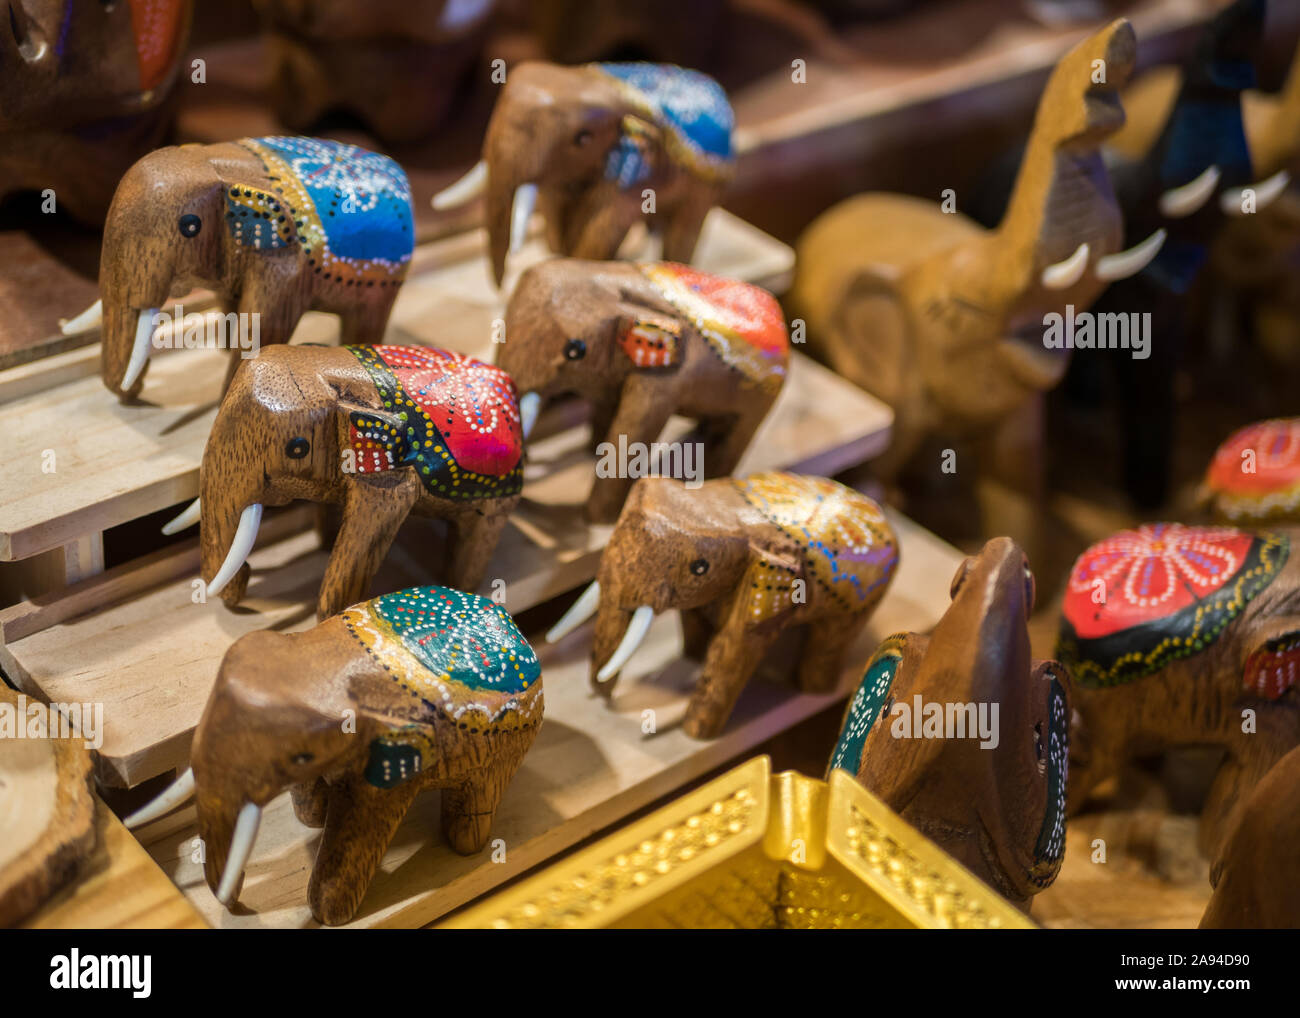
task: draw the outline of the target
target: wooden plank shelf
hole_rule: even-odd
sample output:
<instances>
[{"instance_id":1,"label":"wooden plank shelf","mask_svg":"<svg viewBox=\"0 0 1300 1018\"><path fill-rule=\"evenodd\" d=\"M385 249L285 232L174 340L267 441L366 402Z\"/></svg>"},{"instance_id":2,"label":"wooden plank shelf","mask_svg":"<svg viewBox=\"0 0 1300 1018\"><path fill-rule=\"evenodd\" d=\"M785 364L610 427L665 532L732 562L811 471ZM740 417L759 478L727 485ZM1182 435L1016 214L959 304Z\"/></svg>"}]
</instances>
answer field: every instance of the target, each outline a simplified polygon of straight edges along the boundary
<instances>
[{"instance_id":1,"label":"wooden plank shelf","mask_svg":"<svg viewBox=\"0 0 1300 1018\"><path fill-rule=\"evenodd\" d=\"M949 603L948 586L962 555L900 515L890 513L901 547L900 569L889 592L847 662L839 693L813 696L796 692L788 677L798 641L780 643L744 691L723 736L713 741L694 740L679 727L694 680L695 666L683 659L676 612L659 617L624 674L609 705L588 687L589 623L555 646L544 646L540 633L529 634L539 649L546 693L546 719L537 740L501 803L487 848L471 857L456 855L438 836L438 792L422 794L397 833L352 927L407 927L426 924L730 761L744 756L769 738L845 697L880 638L897 630L929 630ZM238 916L217 904L191 857L197 832L192 805L141 829L139 839L208 923L219 928L299 928L315 926L306 903L306 889L320 832L298 824L286 794L266 807L256 847L247 869ZM504 861L493 862L493 847L504 847ZM646 733L647 710L653 712L654 732Z\"/></svg>"}]
</instances>

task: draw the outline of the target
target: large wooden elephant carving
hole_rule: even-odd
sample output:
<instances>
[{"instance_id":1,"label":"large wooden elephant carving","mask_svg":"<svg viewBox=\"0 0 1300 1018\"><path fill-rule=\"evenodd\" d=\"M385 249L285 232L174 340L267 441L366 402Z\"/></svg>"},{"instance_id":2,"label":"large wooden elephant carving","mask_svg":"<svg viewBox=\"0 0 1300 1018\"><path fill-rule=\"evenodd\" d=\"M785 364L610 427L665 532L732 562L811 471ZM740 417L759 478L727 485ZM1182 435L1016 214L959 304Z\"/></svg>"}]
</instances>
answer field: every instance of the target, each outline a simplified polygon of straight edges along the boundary
<instances>
[{"instance_id":1,"label":"large wooden elephant carving","mask_svg":"<svg viewBox=\"0 0 1300 1018\"><path fill-rule=\"evenodd\" d=\"M256 0L255 6L263 18L272 77L272 96L279 121L296 131L310 130L326 113L341 110L359 116L376 135L390 145L426 138L444 119L478 54L497 0L314 0L306 4L293 0Z\"/></svg>"},{"instance_id":2,"label":"large wooden elephant carving","mask_svg":"<svg viewBox=\"0 0 1300 1018\"><path fill-rule=\"evenodd\" d=\"M653 444L673 413L700 421L704 477L730 476L782 388L789 354L788 334L779 304L762 288L670 263L633 263L553 259L525 271L506 306L505 341L497 347L496 362L518 385L527 435L544 399L575 392L592 405L594 442ZM613 475L597 477L586 510L592 521L613 522L635 478Z\"/></svg>"},{"instance_id":3,"label":"large wooden elephant carving","mask_svg":"<svg viewBox=\"0 0 1300 1018\"><path fill-rule=\"evenodd\" d=\"M697 738L713 738L721 732L745 684L780 633L791 625L808 627L797 680L807 692L829 692L838 686L841 659L890 585L898 563L897 540L879 507L867 497L827 479L777 472L707 481L696 489L666 478L644 478L635 485L603 553L596 580L546 636L554 643L594 614L596 618L591 663L592 686L607 698L658 613L680 609L688 656L704 662L683 723L684 731Z\"/></svg>"},{"instance_id":4,"label":"large wooden elephant carving","mask_svg":"<svg viewBox=\"0 0 1300 1018\"><path fill-rule=\"evenodd\" d=\"M392 837L421 789L441 788L441 826L453 850L469 856L483 849L501 798L537 734L543 715L543 690L538 659L507 613L489 599L441 587L416 587L358 604L303 633L253 632L236 641L226 653L193 740L190 769L157 799L126 819L129 826L140 826L195 796L207 883L227 907L238 901L264 807L288 787L300 822L323 830L307 891L312 913L319 922L338 925L352 919Z\"/></svg>"},{"instance_id":5,"label":"large wooden elephant carving","mask_svg":"<svg viewBox=\"0 0 1300 1018\"><path fill-rule=\"evenodd\" d=\"M317 613L322 619L361 599L403 521L412 512L450 522L447 580L461 590L478 587L510 511L516 506L522 486L523 445L515 387L505 372L472 358L434 348L281 346L241 365L222 403L205 448L200 471L200 498L166 528L171 533L200 521L201 566L208 593L233 606L242 599L250 572L246 560L254 545L264 508L300 499L341 505L341 522L321 586Z\"/></svg>"},{"instance_id":6,"label":"large wooden elephant carving","mask_svg":"<svg viewBox=\"0 0 1300 1018\"><path fill-rule=\"evenodd\" d=\"M169 127L191 19L192 0L128 0L116 4L95 0L7 0L0 35L0 200L20 191L53 191L54 209L96 226L102 222L119 179L134 161L161 142Z\"/></svg>"},{"instance_id":7,"label":"large wooden elephant carving","mask_svg":"<svg viewBox=\"0 0 1300 1018\"><path fill-rule=\"evenodd\" d=\"M850 703L828 769L845 768L919 830L1009 900L1022 907L1054 881L1064 857L1071 684L1066 670L1055 662L1031 660L1027 622L1034 605L1034 581L1019 546L1007 538L995 538L962 564L952 582L952 603L930 635L907 633L890 636L875 652Z\"/></svg>"},{"instance_id":8,"label":"large wooden elephant carving","mask_svg":"<svg viewBox=\"0 0 1300 1018\"><path fill-rule=\"evenodd\" d=\"M1202 847L1213 857L1248 792L1280 757L1300 743L1300 689L1296 689L1296 663L1300 656L1300 557L1293 552L1294 529L1249 532L1229 527L1191 527L1178 524L1151 524L1118 533L1088 549L1075 563L1067 582L1057 655L1073 676L1076 727L1071 734L1070 804L1073 811L1130 757L1185 746L1219 746L1226 754L1202 813Z\"/></svg>"},{"instance_id":9,"label":"large wooden elephant carving","mask_svg":"<svg viewBox=\"0 0 1300 1018\"><path fill-rule=\"evenodd\" d=\"M988 230L937 202L893 194L862 194L837 205L818 218L800 238L788 311L806 322L810 349L844 376L887 402L896 414L890 449L873 463L881 479L892 486L932 437L980 442L986 474L1030 495L1040 483L1041 429L1033 416L1042 393L1054 387L1065 373L1071 350L1046 343L1048 316L1086 309L1110 281L1138 271L1160 247L1160 236L1121 253L1123 225L1099 147L1125 120L1117 95L1134 65L1136 45L1133 29L1122 18L1080 43L1062 58L1046 84L1008 207L997 228ZM993 456L1008 444L1021 450L1018 456Z\"/></svg>"},{"instance_id":10,"label":"large wooden elephant carving","mask_svg":"<svg viewBox=\"0 0 1300 1018\"><path fill-rule=\"evenodd\" d=\"M402 168L390 158L332 140L292 137L268 137L211 145L182 145L157 150L135 164L121 180L106 222L100 269L100 303L65 326L68 331L102 325L101 372L104 384L124 400L139 394L157 336L158 312L170 297L182 297L196 288L212 289L225 316L223 328L214 338L232 349L229 380L241 359L255 355L259 347L287 342L304 312L317 309L340 315L343 343L381 343L390 311L407 271L414 245L413 218L408 180Z\"/></svg>"},{"instance_id":11,"label":"large wooden elephant carving","mask_svg":"<svg viewBox=\"0 0 1300 1018\"><path fill-rule=\"evenodd\" d=\"M482 160L464 178L434 198L434 208L453 208L484 193L492 270L499 286L505 275L507 255L522 243L534 207L545 216L548 242L553 251L579 258L613 259L630 228L640 221L662 235L664 259L689 263L707 211L718 202L734 167L731 140L733 114L724 90L709 76L673 65L641 63L604 63L570 67L528 61L510 70L485 135Z\"/></svg>"}]
</instances>

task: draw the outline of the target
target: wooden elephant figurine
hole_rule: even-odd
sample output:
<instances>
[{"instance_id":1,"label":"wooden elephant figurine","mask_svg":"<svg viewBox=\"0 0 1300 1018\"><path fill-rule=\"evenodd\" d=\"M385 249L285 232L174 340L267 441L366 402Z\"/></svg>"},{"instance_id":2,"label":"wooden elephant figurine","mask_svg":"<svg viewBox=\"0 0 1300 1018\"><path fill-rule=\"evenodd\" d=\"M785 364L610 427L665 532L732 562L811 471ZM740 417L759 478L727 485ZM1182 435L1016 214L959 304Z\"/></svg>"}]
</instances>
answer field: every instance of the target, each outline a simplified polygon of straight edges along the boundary
<instances>
[{"instance_id":1,"label":"wooden elephant figurine","mask_svg":"<svg viewBox=\"0 0 1300 1018\"><path fill-rule=\"evenodd\" d=\"M1200 498L1217 519L1233 523L1300 522L1300 417L1260 421L1235 432L1218 447L1200 489Z\"/></svg>"},{"instance_id":2,"label":"wooden elephant figurine","mask_svg":"<svg viewBox=\"0 0 1300 1018\"><path fill-rule=\"evenodd\" d=\"M278 120L296 131L308 131L327 113L341 110L359 117L377 136L390 145L426 139L443 120L478 55L497 0L420 0L315 0L307 5L296 0L255 0L264 22L272 72L272 96Z\"/></svg>"},{"instance_id":3,"label":"wooden elephant figurine","mask_svg":"<svg viewBox=\"0 0 1300 1018\"><path fill-rule=\"evenodd\" d=\"M192 742L190 770L156 799L126 820L136 828L195 796L207 883L228 908L238 900L263 808L288 787L300 822L323 830L307 893L314 918L328 926L348 922L356 913L389 842L421 789L441 788L441 826L452 849L467 856L482 851L504 791L536 737L543 716L543 691L538 659L505 610L487 598L437 586L411 588L368 600L301 633L251 632L235 642L226 653Z\"/></svg>"},{"instance_id":4,"label":"wooden elephant figurine","mask_svg":"<svg viewBox=\"0 0 1300 1018\"><path fill-rule=\"evenodd\" d=\"M930 635L907 633L890 636L875 652L847 709L828 770L845 769L905 819L1010 901L1026 910L1033 896L1054 882L1065 852L1067 770L1071 685L1067 671L1055 662L1032 660L1027 625L1034 601L1034 580L1021 549L1009 538L995 538L960 566L952 584L952 603Z\"/></svg>"},{"instance_id":5,"label":"wooden elephant figurine","mask_svg":"<svg viewBox=\"0 0 1300 1018\"><path fill-rule=\"evenodd\" d=\"M317 614L323 619L361 599L409 512L447 520L454 530L446 573L451 585L470 591L479 585L510 511L517 504L522 486L523 443L515 387L505 372L470 357L430 347L344 347L280 346L242 364L221 405L206 446L200 470L200 498L165 529L169 534L200 521L201 568L208 596L220 595L230 607L242 600L250 571L246 560L255 543L263 509L300 499L341 505L341 522L320 589Z\"/></svg>"},{"instance_id":6,"label":"wooden elephant figurine","mask_svg":"<svg viewBox=\"0 0 1300 1018\"><path fill-rule=\"evenodd\" d=\"M1221 747L1226 755L1203 808L1201 844L1212 859L1249 791L1279 758L1300 743L1300 691L1295 688L1296 664L1300 657L1300 555L1291 555L1292 529L1250 532L1234 528L1158 523L1122 531L1086 550L1072 567L1065 594L1056 656L1073 676L1076 728L1071 732L1070 805L1074 811L1131 756L1196 745Z\"/></svg>"},{"instance_id":7,"label":"wooden elephant figurine","mask_svg":"<svg viewBox=\"0 0 1300 1018\"><path fill-rule=\"evenodd\" d=\"M895 415L891 447L872 464L881 480L893 487L933 437L978 442L985 476L1033 497L1041 485L1041 424L1034 418L1043 393L1059 383L1069 362L1070 350L1047 341L1049 317L1086 309L1110 281L1138 271L1161 245L1160 236L1121 252L1122 220L1100 151L1101 142L1124 122L1117 95L1132 70L1137 45L1132 27L1121 18L1075 46L1057 65L1046 84L1006 212L996 229L985 229L941 203L895 194L862 194L841 203L820 216L800 237L788 312L806 322L810 349L845 377L889 403ZM1022 447L1017 456L996 455L1009 443Z\"/></svg>"},{"instance_id":8,"label":"wooden elephant figurine","mask_svg":"<svg viewBox=\"0 0 1300 1018\"><path fill-rule=\"evenodd\" d=\"M138 0L109 4L91 0L11 0L0 36L0 201L19 191L54 191L55 209L94 227L103 222L119 178L138 158L159 144L169 128L192 15L192 0Z\"/></svg>"},{"instance_id":9,"label":"wooden elephant figurine","mask_svg":"<svg viewBox=\"0 0 1300 1018\"><path fill-rule=\"evenodd\" d=\"M1300 929L1300 818L1300 747L1281 758L1255 787L1243 806L1240 819L1210 870L1214 891L1199 928L1244 929Z\"/></svg>"},{"instance_id":10,"label":"wooden elephant figurine","mask_svg":"<svg viewBox=\"0 0 1300 1018\"><path fill-rule=\"evenodd\" d=\"M596 618L591 663L593 688L609 698L622 668L628 663L657 613L680 609L687 655L704 663L682 727L696 739L719 736L741 691L770 646L786 627L807 626L807 638L797 680L805 692L829 692L837 686L842 658L889 586L898 565L897 539L880 509L871 499L829 479L766 471L741 479L727 478L705 482L696 488L665 478L644 478L634 486L601 558L597 579L546 636L553 643L595 614Z\"/></svg>"},{"instance_id":11,"label":"wooden elephant figurine","mask_svg":"<svg viewBox=\"0 0 1300 1018\"><path fill-rule=\"evenodd\" d=\"M498 286L504 278L507 254L521 246L534 207L544 215L549 246L556 252L586 259L613 259L630 228L639 221L662 234L664 259L689 263L706 214L718 202L734 168L731 138L734 117L724 90L709 76L672 65L640 63L605 63L568 67L542 62L525 62L510 70L488 126L480 161L466 176L434 198L434 208L451 208L485 194L490 260Z\"/></svg>"},{"instance_id":12,"label":"wooden elephant figurine","mask_svg":"<svg viewBox=\"0 0 1300 1018\"><path fill-rule=\"evenodd\" d=\"M672 263L597 262L554 258L524 272L507 305L504 342L497 347L496 364L508 372L520 390L526 437L544 398L575 392L591 403L593 441L617 445L621 440L651 445L673 413L699 419L706 441L702 460L707 478L731 475L781 389L789 356L788 334L779 304L765 289ZM592 521L613 522L635 478L598 474L586 509Z\"/></svg>"},{"instance_id":13,"label":"wooden elephant figurine","mask_svg":"<svg viewBox=\"0 0 1300 1018\"><path fill-rule=\"evenodd\" d=\"M232 349L228 383L241 359L255 355L259 346L287 343L304 311L321 310L339 314L343 343L380 343L414 247L413 216L407 175L394 160L344 143L314 138L270 137L210 145L180 145L157 150L134 164L119 184L106 223L100 266L100 302L64 328L71 330L101 324L103 383L125 401L138 395L157 336L158 308L200 286L212 289L225 316L221 332L210 339Z\"/></svg>"}]
</instances>

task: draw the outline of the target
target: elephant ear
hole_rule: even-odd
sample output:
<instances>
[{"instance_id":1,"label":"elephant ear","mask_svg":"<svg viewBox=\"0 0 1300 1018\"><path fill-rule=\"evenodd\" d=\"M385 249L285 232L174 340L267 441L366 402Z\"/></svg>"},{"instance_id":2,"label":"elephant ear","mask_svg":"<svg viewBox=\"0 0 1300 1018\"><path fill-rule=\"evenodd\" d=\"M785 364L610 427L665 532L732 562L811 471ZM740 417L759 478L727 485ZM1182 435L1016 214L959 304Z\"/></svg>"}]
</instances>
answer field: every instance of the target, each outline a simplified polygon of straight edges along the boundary
<instances>
[{"instance_id":1,"label":"elephant ear","mask_svg":"<svg viewBox=\"0 0 1300 1018\"><path fill-rule=\"evenodd\" d=\"M737 589L739 597L744 601L745 618L750 625L771 623L783 619L794 611L797 606L805 604L812 593L806 574L802 557L794 545L776 546L751 540L749 564Z\"/></svg>"},{"instance_id":2,"label":"elephant ear","mask_svg":"<svg viewBox=\"0 0 1300 1018\"><path fill-rule=\"evenodd\" d=\"M227 229L238 245L261 250L279 250L289 248L299 243L293 211L283 198L252 184L226 181L225 188Z\"/></svg>"},{"instance_id":3,"label":"elephant ear","mask_svg":"<svg viewBox=\"0 0 1300 1018\"><path fill-rule=\"evenodd\" d=\"M369 784L382 789L395 787L419 775L437 758L437 744L435 730L431 724L416 722L399 723L390 718L383 717L375 719L384 727L371 739L368 758L363 774Z\"/></svg>"},{"instance_id":4,"label":"elephant ear","mask_svg":"<svg viewBox=\"0 0 1300 1018\"><path fill-rule=\"evenodd\" d=\"M407 460L410 450L405 419L395 413L341 400L337 404L340 433L340 449L351 449L354 455L354 473L374 473L396 468Z\"/></svg>"},{"instance_id":5,"label":"elephant ear","mask_svg":"<svg viewBox=\"0 0 1300 1018\"><path fill-rule=\"evenodd\" d=\"M657 152L664 146L663 133L659 127L644 118L628 113L621 120L619 138L607 155L605 177L621 188L629 188L646 180L652 175Z\"/></svg>"},{"instance_id":6,"label":"elephant ear","mask_svg":"<svg viewBox=\"0 0 1300 1018\"><path fill-rule=\"evenodd\" d=\"M621 314L615 326L615 341L620 350L639 368L663 368L676 367L685 355L682 340L682 325L680 321L667 315L647 309L638 308L628 313Z\"/></svg>"}]
</instances>

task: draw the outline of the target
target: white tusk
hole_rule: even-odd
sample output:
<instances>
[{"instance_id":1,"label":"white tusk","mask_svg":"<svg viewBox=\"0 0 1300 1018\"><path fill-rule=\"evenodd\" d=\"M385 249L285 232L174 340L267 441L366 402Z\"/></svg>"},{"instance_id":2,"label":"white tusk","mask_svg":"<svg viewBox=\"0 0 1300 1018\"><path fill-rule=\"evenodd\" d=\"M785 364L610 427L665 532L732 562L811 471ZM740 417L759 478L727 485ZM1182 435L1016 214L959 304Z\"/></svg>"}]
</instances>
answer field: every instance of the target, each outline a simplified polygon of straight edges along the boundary
<instances>
[{"instance_id":1,"label":"white tusk","mask_svg":"<svg viewBox=\"0 0 1300 1018\"><path fill-rule=\"evenodd\" d=\"M1246 191L1254 190L1254 211L1262 210L1278 198L1289 186L1291 178L1289 172L1284 168L1265 180L1246 188L1230 189L1224 192L1220 197L1221 208L1225 214L1238 217L1247 214L1244 208Z\"/></svg>"},{"instance_id":2,"label":"white tusk","mask_svg":"<svg viewBox=\"0 0 1300 1018\"><path fill-rule=\"evenodd\" d=\"M188 768L182 775L159 795L126 818L123 823L131 830L166 814L193 795L195 787L195 780L192 768Z\"/></svg>"},{"instance_id":3,"label":"white tusk","mask_svg":"<svg viewBox=\"0 0 1300 1018\"><path fill-rule=\"evenodd\" d=\"M1167 237L1166 229L1160 228L1139 244L1124 251L1102 257L1097 261L1094 271L1098 279L1109 282L1128 278L1140 272L1156 257Z\"/></svg>"},{"instance_id":4,"label":"white tusk","mask_svg":"<svg viewBox=\"0 0 1300 1018\"><path fill-rule=\"evenodd\" d=\"M225 559L217 574L207 588L207 596L216 596L234 577L252 550L256 540L264 507L259 503L254 503L243 509L237 529Z\"/></svg>"},{"instance_id":5,"label":"white tusk","mask_svg":"<svg viewBox=\"0 0 1300 1018\"><path fill-rule=\"evenodd\" d=\"M1090 246L1086 242L1081 244L1069 258L1044 268L1040 277L1042 285L1046 288L1057 290L1066 289L1076 284L1082 277L1086 269L1090 253Z\"/></svg>"},{"instance_id":6,"label":"white tusk","mask_svg":"<svg viewBox=\"0 0 1300 1018\"><path fill-rule=\"evenodd\" d=\"M529 392L522 395L519 399L519 409L523 438L528 438L534 426L541 407L541 398L539 393Z\"/></svg>"},{"instance_id":7,"label":"white tusk","mask_svg":"<svg viewBox=\"0 0 1300 1018\"><path fill-rule=\"evenodd\" d=\"M481 160L458 180L433 196L431 202L433 209L441 211L459 207L475 199L485 190L488 176L488 167L485 161Z\"/></svg>"},{"instance_id":8,"label":"white tusk","mask_svg":"<svg viewBox=\"0 0 1300 1018\"><path fill-rule=\"evenodd\" d=\"M593 581L555 625L546 633L545 638L548 643L556 643L589 619L598 609L600 594L599 581Z\"/></svg>"},{"instance_id":9,"label":"white tusk","mask_svg":"<svg viewBox=\"0 0 1300 1018\"><path fill-rule=\"evenodd\" d=\"M1193 214L1203 206L1218 185L1221 174L1218 166L1210 166L1191 182L1163 193L1159 199L1159 211L1168 218L1182 218Z\"/></svg>"},{"instance_id":10,"label":"white tusk","mask_svg":"<svg viewBox=\"0 0 1300 1018\"><path fill-rule=\"evenodd\" d=\"M199 523L201 515L201 500L196 498L191 504L173 519L161 528L162 534L170 536Z\"/></svg>"},{"instance_id":11,"label":"white tusk","mask_svg":"<svg viewBox=\"0 0 1300 1018\"><path fill-rule=\"evenodd\" d=\"M538 189L536 183L521 184L516 190L513 199L511 219L510 254L516 253L522 247L526 237L529 222L537 200Z\"/></svg>"},{"instance_id":12,"label":"white tusk","mask_svg":"<svg viewBox=\"0 0 1300 1018\"><path fill-rule=\"evenodd\" d=\"M635 610L622 640L610 659L597 673L598 680L605 681L618 674L634 653L644 638L654 618L654 610L645 604Z\"/></svg>"},{"instance_id":13,"label":"white tusk","mask_svg":"<svg viewBox=\"0 0 1300 1018\"><path fill-rule=\"evenodd\" d=\"M62 334L71 335L99 328L102 323L102 299L97 301L84 311L71 319L60 319L59 324Z\"/></svg>"},{"instance_id":14,"label":"white tusk","mask_svg":"<svg viewBox=\"0 0 1300 1018\"><path fill-rule=\"evenodd\" d=\"M154 320L159 309L151 308L140 311L137 321L137 326L131 355L121 383L121 389L125 392L133 386L142 373L150 355L151 342L155 326Z\"/></svg>"},{"instance_id":15,"label":"white tusk","mask_svg":"<svg viewBox=\"0 0 1300 1018\"><path fill-rule=\"evenodd\" d=\"M241 809L237 819L225 867L222 874L216 894L218 901L223 905L229 905L252 851L260 823L261 807L247 802Z\"/></svg>"}]
</instances>

